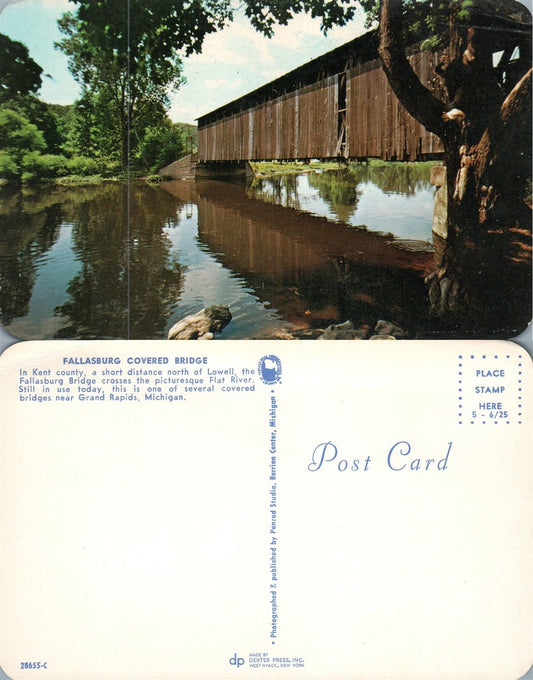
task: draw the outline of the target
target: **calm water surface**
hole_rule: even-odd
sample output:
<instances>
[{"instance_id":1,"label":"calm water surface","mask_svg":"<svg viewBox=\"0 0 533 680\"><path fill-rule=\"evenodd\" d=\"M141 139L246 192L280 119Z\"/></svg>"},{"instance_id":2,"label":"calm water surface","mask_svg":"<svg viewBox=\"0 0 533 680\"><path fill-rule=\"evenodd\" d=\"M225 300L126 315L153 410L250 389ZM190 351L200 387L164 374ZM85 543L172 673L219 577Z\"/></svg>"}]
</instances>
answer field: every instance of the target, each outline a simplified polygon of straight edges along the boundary
<instances>
[{"instance_id":1,"label":"calm water surface","mask_svg":"<svg viewBox=\"0 0 533 680\"><path fill-rule=\"evenodd\" d=\"M350 319L358 327L373 327L379 318L398 323L414 337L425 324L427 306L423 278L432 267L431 228L434 190L429 184L429 168L415 165L389 168L362 168L329 173L306 173L257 179L250 185L212 181L167 183L153 187L139 181L129 186L111 183L76 188L48 187L17 192L0 191L0 297L2 326L13 335L26 339L77 338L164 338L175 321L210 304L228 304L234 318L219 337L228 339L282 337L287 330L318 328Z\"/></svg>"}]
</instances>

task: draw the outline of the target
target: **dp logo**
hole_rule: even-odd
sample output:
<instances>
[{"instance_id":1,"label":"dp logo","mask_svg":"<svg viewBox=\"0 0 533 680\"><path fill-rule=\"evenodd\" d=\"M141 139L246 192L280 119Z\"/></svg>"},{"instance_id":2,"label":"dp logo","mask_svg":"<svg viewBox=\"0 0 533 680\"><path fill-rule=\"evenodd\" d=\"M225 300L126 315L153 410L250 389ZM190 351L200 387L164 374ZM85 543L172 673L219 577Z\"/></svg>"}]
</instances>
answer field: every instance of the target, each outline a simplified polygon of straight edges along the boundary
<instances>
[{"instance_id":1,"label":"dp logo","mask_svg":"<svg viewBox=\"0 0 533 680\"><path fill-rule=\"evenodd\" d=\"M238 668L244 664L245 662L244 658L240 657L237 657L237 655L235 652L234 656L229 659L229 664L232 665L236 666Z\"/></svg>"}]
</instances>

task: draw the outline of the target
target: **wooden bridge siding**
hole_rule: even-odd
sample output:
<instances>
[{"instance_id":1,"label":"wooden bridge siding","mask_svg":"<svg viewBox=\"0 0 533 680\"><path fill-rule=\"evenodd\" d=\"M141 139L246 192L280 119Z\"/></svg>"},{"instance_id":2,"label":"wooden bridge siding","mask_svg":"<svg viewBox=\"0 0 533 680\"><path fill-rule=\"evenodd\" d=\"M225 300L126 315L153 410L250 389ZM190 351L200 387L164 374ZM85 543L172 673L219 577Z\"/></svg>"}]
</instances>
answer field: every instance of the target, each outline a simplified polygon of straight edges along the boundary
<instances>
[{"instance_id":1,"label":"wooden bridge siding","mask_svg":"<svg viewBox=\"0 0 533 680\"><path fill-rule=\"evenodd\" d=\"M349 92L350 96L347 102L347 112L350 129L349 155L357 157L380 157L389 158L397 154L399 138L392 92L389 87L385 75L379 67L379 61L377 59L348 71Z\"/></svg>"},{"instance_id":2,"label":"wooden bridge siding","mask_svg":"<svg viewBox=\"0 0 533 680\"><path fill-rule=\"evenodd\" d=\"M313 84L283 95L269 102L260 104L250 109L199 128L199 161L250 160L278 160L292 158L334 157L337 138L337 74Z\"/></svg>"},{"instance_id":3,"label":"wooden bridge siding","mask_svg":"<svg viewBox=\"0 0 533 680\"><path fill-rule=\"evenodd\" d=\"M286 159L331 158L336 156L338 129L338 89L339 75L333 75L226 118L199 127L199 161L282 160ZM440 140L426 131L400 104L390 87L378 58L350 68L347 72L346 95L346 156L351 158L364 157L378 157L416 160L420 155L443 152ZM413 67L423 82L432 89L436 84L434 71L438 55L428 52L419 52L410 57Z\"/></svg>"},{"instance_id":4,"label":"wooden bridge siding","mask_svg":"<svg viewBox=\"0 0 533 680\"><path fill-rule=\"evenodd\" d=\"M299 139L298 147L296 149L296 153L304 157L307 157L307 151L309 136L309 107L310 109L309 100L311 96L309 88L305 88L299 92L299 114L297 122L299 129L298 135Z\"/></svg>"},{"instance_id":5,"label":"wooden bridge siding","mask_svg":"<svg viewBox=\"0 0 533 680\"><path fill-rule=\"evenodd\" d=\"M436 74L435 70L438 64L441 53L431 52L426 51L416 54L410 59L414 69L424 85L434 93L436 97L445 100L446 96L442 89L442 83ZM416 127L417 133L421 139L421 146L420 150L422 154L442 153L444 150L441 140L435 135L428 133L422 125L418 122L414 121Z\"/></svg>"},{"instance_id":6,"label":"wooden bridge siding","mask_svg":"<svg viewBox=\"0 0 533 680\"><path fill-rule=\"evenodd\" d=\"M414 160L422 154L439 153L443 149L439 139L430 133L404 109L392 91L378 59L362 64L348 70L347 97L348 153L349 157L375 157L403 159L404 153L410 160ZM414 70L428 87L434 85L433 77L437 56L429 52L421 52L410 57Z\"/></svg>"},{"instance_id":7,"label":"wooden bridge siding","mask_svg":"<svg viewBox=\"0 0 533 680\"><path fill-rule=\"evenodd\" d=\"M348 156L353 157L375 157L403 159L405 153L410 160L414 160L421 154L437 153L443 150L439 139L431 134L402 107L390 87L378 59L376 59L348 70L347 96ZM409 57L414 69L424 83L431 88L434 84L433 79L437 56L429 52L421 52Z\"/></svg>"}]
</instances>

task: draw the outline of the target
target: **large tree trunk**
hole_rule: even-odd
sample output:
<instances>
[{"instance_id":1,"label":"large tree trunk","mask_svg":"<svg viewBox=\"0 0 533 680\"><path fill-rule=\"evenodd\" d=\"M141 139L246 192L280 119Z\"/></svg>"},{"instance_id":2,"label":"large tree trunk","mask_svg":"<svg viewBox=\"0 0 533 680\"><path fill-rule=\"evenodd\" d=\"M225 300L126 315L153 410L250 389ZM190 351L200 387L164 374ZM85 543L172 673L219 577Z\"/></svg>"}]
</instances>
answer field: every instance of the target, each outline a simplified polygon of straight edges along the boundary
<instances>
[{"instance_id":1,"label":"large tree trunk","mask_svg":"<svg viewBox=\"0 0 533 680\"><path fill-rule=\"evenodd\" d=\"M531 319L531 207L526 203L527 181L530 174L531 152L531 70L521 80L505 100L500 110L477 144L462 144L459 149L459 168L455 175L455 181L449 183L448 240L441 268L431 282L430 295L433 299L433 310L449 324L482 336L512 336L523 330Z\"/></svg>"},{"instance_id":2,"label":"large tree trunk","mask_svg":"<svg viewBox=\"0 0 533 680\"><path fill-rule=\"evenodd\" d=\"M531 319L531 209L528 196L531 161L531 71L522 78L502 103L492 66L492 49L484 31L477 29L474 43L474 29L465 32L462 45L456 40L455 50L475 52L475 60L468 64L471 79L464 97L464 118L451 119L445 113L453 104L438 101L418 80L404 55L401 24L402 8L401 0L382 0L380 30L380 55L391 87L407 110L429 130L438 135L443 141L447 174L448 207L447 224L448 235L443 258L434 274L428 279L432 316L439 321L438 335L486 337L510 337L522 331ZM448 55L449 62L460 65L461 54Z\"/></svg>"}]
</instances>

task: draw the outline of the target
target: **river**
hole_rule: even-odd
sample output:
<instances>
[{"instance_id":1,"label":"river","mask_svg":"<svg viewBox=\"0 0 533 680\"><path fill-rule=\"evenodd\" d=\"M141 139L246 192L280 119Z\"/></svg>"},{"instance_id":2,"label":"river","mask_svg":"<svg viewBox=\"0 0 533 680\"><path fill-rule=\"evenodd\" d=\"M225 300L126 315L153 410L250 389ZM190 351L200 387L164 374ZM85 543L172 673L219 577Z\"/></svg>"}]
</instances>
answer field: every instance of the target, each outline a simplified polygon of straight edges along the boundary
<instances>
[{"instance_id":1,"label":"river","mask_svg":"<svg viewBox=\"0 0 533 680\"><path fill-rule=\"evenodd\" d=\"M9 333L23 339L79 338L86 339L163 339L174 322L208 305L222 304L230 306L233 319L219 337L223 339L272 338L351 320L356 328L372 329L380 318L398 324L413 338L427 331L427 297L423 280L432 267L431 229L434 189L430 186L428 165L398 165L382 167L358 167L341 171L257 178L251 184L214 181L174 181L152 186L141 181L70 187L48 186L17 191L0 189L0 322Z\"/></svg>"}]
</instances>

